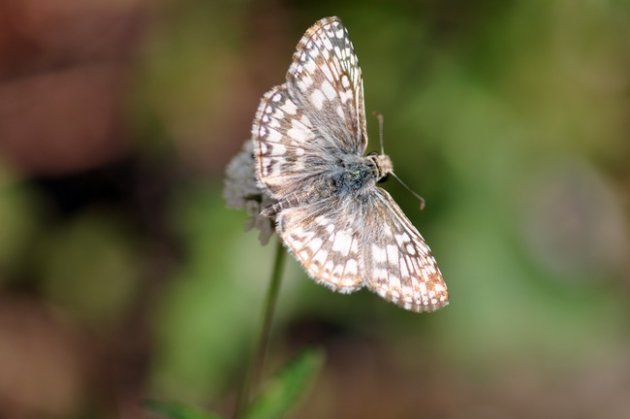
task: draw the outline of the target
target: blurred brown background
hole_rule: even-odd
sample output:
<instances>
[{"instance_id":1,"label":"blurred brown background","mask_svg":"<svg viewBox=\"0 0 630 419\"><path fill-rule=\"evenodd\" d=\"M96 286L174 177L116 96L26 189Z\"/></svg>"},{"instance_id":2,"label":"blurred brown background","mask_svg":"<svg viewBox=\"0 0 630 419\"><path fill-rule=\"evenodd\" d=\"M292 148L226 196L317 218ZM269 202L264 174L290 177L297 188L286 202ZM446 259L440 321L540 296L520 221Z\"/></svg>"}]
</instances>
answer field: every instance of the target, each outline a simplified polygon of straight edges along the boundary
<instances>
[{"instance_id":1,"label":"blurred brown background","mask_svg":"<svg viewBox=\"0 0 630 419\"><path fill-rule=\"evenodd\" d=\"M433 315L410 314L365 292L350 296L333 294L311 282L292 260L286 272L267 374L305 347L322 346L327 354L325 368L292 418L399 418L617 418L630 417L630 370L628 308L630 285L630 3L621 0L447 1L241 2L110 0L0 0L0 418L150 418L140 404L147 399L176 400L229 414L259 318L274 247L260 247L254 233L242 233L246 215L226 209L221 197L224 166L247 138L260 95L282 80L302 32L319 18L338 14L348 27L363 69L368 110L385 114L385 146L400 176L427 199L427 209L419 213L414 198L394 183L386 186L430 243L450 287L451 306ZM376 120L369 120L372 148L376 148Z\"/></svg>"}]
</instances>

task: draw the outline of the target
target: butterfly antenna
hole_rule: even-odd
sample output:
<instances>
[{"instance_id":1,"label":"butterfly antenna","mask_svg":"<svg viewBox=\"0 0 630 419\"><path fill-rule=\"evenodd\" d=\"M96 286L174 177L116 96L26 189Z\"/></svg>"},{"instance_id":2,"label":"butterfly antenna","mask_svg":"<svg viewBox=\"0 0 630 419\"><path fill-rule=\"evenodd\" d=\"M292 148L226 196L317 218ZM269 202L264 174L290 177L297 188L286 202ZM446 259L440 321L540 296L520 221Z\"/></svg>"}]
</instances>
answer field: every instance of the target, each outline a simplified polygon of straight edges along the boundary
<instances>
[{"instance_id":1,"label":"butterfly antenna","mask_svg":"<svg viewBox=\"0 0 630 419\"><path fill-rule=\"evenodd\" d=\"M392 172L388 173L393 176L399 183L417 199L418 199L419 203L420 210L423 210L425 207L425 202L424 198L414 191L397 176L394 172Z\"/></svg>"},{"instance_id":2,"label":"butterfly antenna","mask_svg":"<svg viewBox=\"0 0 630 419\"><path fill-rule=\"evenodd\" d=\"M377 118L379 125L379 137L381 150L381 154L384 154L384 148L383 131L384 119L383 115L379 112L373 112L373 115Z\"/></svg>"},{"instance_id":3,"label":"butterfly antenna","mask_svg":"<svg viewBox=\"0 0 630 419\"><path fill-rule=\"evenodd\" d=\"M405 183L392 171L390 174L408 191L419 201L420 210L423 210L425 207L425 202L424 198L414 191ZM384 118L382 114L378 112L373 112L373 115L377 118L379 125L379 135L381 150L381 154L384 154L383 128L384 122Z\"/></svg>"}]
</instances>

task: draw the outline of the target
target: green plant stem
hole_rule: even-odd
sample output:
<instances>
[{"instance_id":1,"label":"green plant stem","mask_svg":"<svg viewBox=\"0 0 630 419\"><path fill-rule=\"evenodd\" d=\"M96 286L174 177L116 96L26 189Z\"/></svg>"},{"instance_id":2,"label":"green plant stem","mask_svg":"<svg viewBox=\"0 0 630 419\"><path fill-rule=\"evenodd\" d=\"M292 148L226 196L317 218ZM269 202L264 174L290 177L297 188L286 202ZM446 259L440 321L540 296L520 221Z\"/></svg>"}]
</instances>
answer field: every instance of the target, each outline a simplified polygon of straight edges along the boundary
<instances>
[{"instance_id":1,"label":"green plant stem","mask_svg":"<svg viewBox=\"0 0 630 419\"><path fill-rule=\"evenodd\" d=\"M254 351L237 398L236 407L234 417L236 419L240 418L250 401L250 395L252 383L257 386L262 372L270 336L272 321L279 293L284 265L284 261L286 253L280 240L277 240L276 250L272 274L263 309L263 317L257 345Z\"/></svg>"}]
</instances>

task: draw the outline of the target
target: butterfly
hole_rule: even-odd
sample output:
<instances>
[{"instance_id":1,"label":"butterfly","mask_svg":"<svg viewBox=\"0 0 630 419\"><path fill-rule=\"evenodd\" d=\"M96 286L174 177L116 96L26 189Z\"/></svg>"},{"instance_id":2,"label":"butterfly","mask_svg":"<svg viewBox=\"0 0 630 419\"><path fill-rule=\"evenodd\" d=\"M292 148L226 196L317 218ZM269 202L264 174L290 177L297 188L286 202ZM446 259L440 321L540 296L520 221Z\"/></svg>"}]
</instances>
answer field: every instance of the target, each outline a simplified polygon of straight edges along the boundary
<instances>
[{"instance_id":1,"label":"butterfly","mask_svg":"<svg viewBox=\"0 0 630 419\"><path fill-rule=\"evenodd\" d=\"M362 74L347 30L338 17L327 17L318 21L307 30L297 45L285 82L272 88L261 99L252 127L257 182L274 199L274 203L263 210L263 214L275 218L277 232L286 247L315 281L337 292L352 293L364 287L405 309L417 312L434 311L448 304L447 288L436 262L423 238L389 194L377 184L394 170L388 155L375 153L365 154L368 141L366 123Z\"/></svg>"}]
</instances>

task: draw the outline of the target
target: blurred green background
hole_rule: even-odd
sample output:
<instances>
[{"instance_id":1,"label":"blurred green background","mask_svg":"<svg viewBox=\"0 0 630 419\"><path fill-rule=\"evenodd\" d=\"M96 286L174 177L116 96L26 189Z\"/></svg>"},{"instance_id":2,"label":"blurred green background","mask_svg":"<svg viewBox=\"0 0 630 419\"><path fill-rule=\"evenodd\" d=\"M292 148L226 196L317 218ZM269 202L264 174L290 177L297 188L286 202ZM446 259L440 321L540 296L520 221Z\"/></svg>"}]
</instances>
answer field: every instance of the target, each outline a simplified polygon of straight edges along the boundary
<instances>
[{"instance_id":1,"label":"blurred green background","mask_svg":"<svg viewBox=\"0 0 630 419\"><path fill-rule=\"evenodd\" d=\"M615 418L630 417L629 293L630 278L630 3L624 0L486 1L211 2L199 0L147 2L142 0L41 2L36 0L2 0L0 8L0 416L10 418L149 418L140 404L144 399L175 400L229 414L255 337L273 258L273 245L261 247L254 232L244 233L245 213L227 209L222 198L223 168L246 140L261 94L283 80L295 46L304 31L320 17L338 15L348 28L363 70L367 110L385 114L385 147L400 177L426 198L427 208L420 213L413 197L393 181L385 185L430 244L449 286L451 305L435 314L410 314L365 291L345 297L313 284L291 258L285 274L265 376L306 347L322 347L326 354L325 367L290 417L301 418ZM372 150L378 148L376 119L368 119Z\"/></svg>"}]
</instances>

